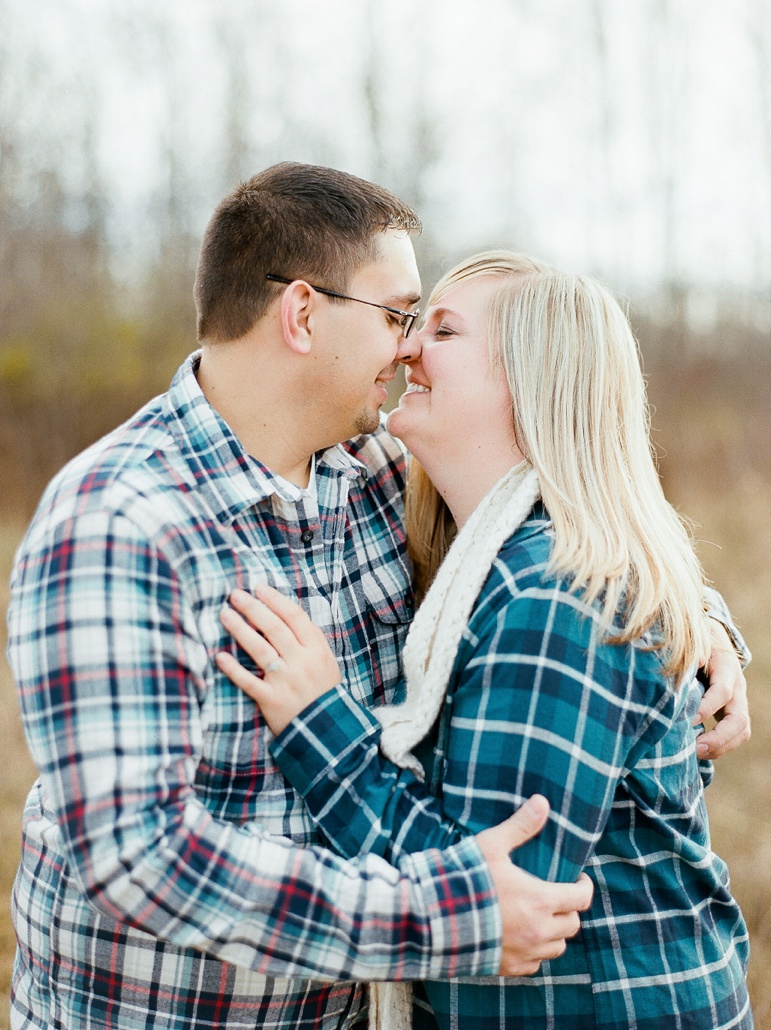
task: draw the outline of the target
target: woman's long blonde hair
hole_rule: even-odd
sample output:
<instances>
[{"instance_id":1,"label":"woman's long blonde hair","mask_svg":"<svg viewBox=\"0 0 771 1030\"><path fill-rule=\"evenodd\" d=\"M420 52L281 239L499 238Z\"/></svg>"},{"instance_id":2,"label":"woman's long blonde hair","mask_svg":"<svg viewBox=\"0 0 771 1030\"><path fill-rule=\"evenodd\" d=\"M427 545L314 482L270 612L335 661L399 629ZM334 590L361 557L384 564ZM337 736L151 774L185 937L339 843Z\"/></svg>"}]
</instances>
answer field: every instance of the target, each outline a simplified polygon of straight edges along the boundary
<instances>
[{"instance_id":1,"label":"woman's long blonde hair","mask_svg":"<svg viewBox=\"0 0 771 1030\"><path fill-rule=\"evenodd\" d=\"M612 642L631 642L655 626L668 673L678 679L696 661L702 662L709 653L709 638L703 608L703 575L682 520L664 498L649 440L649 414L637 346L627 319L611 292L595 280L563 274L533 259L501 250L473 256L447 273L435 287L430 304L462 280L495 274L502 282L491 301L489 316L490 362L507 380L511 394L515 432L519 447L538 473L543 501L553 523L555 537L549 564L550 573L567 577L588 602L601 601L603 618ZM451 515L423 469L413 461L407 497L407 531L419 598L426 592L456 532Z\"/></svg>"}]
</instances>

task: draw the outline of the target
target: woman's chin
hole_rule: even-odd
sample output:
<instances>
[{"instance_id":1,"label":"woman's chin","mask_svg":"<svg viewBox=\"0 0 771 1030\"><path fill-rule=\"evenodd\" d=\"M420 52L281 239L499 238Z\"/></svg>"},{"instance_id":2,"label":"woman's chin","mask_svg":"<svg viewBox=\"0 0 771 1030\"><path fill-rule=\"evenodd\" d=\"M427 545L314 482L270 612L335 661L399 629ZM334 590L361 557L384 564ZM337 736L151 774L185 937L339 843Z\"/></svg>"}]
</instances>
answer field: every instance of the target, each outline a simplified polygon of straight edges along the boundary
<instances>
[{"instance_id":1,"label":"woman's chin","mask_svg":"<svg viewBox=\"0 0 771 1030\"><path fill-rule=\"evenodd\" d=\"M424 415L418 417L416 412L408 410L400 405L388 413L386 425L391 435L402 441L409 451L417 457L417 451L424 452L435 445L431 443L430 428Z\"/></svg>"},{"instance_id":2,"label":"woman's chin","mask_svg":"<svg viewBox=\"0 0 771 1030\"><path fill-rule=\"evenodd\" d=\"M405 432L409 437L409 427L405 425L404 412L400 407L396 407L387 415L386 424L388 431L395 437L400 439L408 446L408 442L404 434Z\"/></svg>"}]
</instances>

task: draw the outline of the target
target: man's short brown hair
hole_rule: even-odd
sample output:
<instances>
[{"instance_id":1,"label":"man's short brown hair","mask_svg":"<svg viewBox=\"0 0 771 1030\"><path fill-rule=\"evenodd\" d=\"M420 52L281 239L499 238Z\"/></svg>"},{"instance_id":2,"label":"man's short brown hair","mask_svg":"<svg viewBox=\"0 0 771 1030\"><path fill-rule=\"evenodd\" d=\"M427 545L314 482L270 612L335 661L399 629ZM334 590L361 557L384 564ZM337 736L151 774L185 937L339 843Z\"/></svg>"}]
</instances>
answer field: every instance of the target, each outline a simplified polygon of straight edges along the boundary
<instances>
[{"instance_id":1,"label":"man's short brown hair","mask_svg":"<svg viewBox=\"0 0 771 1030\"><path fill-rule=\"evenodd\" d=\"M422 227L416 212L384 188L335 169L286 161L266 169L238 187L219 204L207 227L200 252L195 283L198 339L209 342L232 340L243 336L265 312L278 287L265 278L269 273L293 279L302 278L329 289L344 293L353 274L376 254L375 237L390 227L418 233Z\"/></svg>"}]
</instances>

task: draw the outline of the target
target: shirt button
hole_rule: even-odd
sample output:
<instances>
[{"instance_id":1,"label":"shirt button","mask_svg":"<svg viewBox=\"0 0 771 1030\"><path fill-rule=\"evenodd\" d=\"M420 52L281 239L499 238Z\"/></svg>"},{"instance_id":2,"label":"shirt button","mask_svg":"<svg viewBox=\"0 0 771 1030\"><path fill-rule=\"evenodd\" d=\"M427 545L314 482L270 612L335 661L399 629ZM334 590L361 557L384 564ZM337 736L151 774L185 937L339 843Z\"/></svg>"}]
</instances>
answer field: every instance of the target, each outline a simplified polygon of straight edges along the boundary
<instances>
[{"instance_id":1,"label":"shirt button","mask_svg":"<svg viewBox=\"0 0 771 1030\"><path fill-rule=\"evenodd\" d=\"M312 541L314 534L312 529L306 529L301 533L300 538L303 543L306 544L310 543Z\"/></svg>"}]
</instances>

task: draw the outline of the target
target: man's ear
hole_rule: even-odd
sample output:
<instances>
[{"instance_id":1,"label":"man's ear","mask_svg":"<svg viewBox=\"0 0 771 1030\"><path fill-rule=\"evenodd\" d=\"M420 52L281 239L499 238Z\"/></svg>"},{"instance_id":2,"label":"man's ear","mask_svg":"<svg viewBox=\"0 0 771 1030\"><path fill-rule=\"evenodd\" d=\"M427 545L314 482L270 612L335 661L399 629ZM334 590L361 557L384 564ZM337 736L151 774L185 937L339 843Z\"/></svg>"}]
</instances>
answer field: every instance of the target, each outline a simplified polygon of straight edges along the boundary
<instances>
[{"instance_id":1,"label":"man's ear","mask_svg":"<svg viewBox=\"0 0 771 1030\"><path fill-rule=\"evenodd\" d=\"M281 324L285 342L296 354L308 354L311 349L316 309L319 297L308 284L300 279L289 284L282 295L280 314Z\"/></svg>"}]
</instances>

